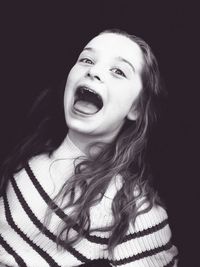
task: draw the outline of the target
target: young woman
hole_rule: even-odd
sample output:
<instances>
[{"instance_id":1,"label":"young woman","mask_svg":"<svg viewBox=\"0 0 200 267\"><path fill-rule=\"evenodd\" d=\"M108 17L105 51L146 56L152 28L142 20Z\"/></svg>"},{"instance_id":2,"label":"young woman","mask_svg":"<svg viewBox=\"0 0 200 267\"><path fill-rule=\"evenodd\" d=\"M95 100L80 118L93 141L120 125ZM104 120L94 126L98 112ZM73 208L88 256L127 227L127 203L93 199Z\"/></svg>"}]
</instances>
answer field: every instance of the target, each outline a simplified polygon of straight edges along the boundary
<instances>
[{"instance_id":1,"label":"young woman","mask_svg":"<svg viewBox=\"0 0 200 267\"><path fill-rule=\"evenodd\" d=\"M171 241L171 233L166 212L158 196L151 186L149 180L150 175L145 160L145 150L147 145L149 130L155 118L154 102L161 92L157 62L150 48L142 39L117 30L110 30L101 33L90 41L80 54L77 61L69 73L64 90L64 105L60 105L58 100L58 109L50 116L46 116L37 129L24 139L5 163L2 170L0 209L0 262L2 266L26 266L31 267L44 266L60 266L64 267L95 263L102 258L102 264L108 263L112 266L154 267L177 266L177 250ZM65 116L66 127L61 127L63 120ZM54 93L52 99L56 102Z\"/></svg>"}]
</instances>

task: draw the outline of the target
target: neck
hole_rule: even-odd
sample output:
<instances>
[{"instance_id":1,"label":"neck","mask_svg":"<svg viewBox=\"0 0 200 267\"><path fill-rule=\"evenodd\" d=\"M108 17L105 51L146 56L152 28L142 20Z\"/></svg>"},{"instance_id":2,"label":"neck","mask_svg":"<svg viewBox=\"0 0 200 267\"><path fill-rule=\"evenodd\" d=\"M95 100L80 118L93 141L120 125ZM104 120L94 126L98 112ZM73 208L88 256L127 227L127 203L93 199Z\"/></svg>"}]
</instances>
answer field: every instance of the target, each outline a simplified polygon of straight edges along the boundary
<instances>
[{"instance_id":1,"label":"neck","mask_svg":"<svg viewBox=\"0 0 200 267\"><path fill-rule=\"evenodd\" d=\"M107 141L101 139L103 138L86 134L84 134L74 131L70 129L69 128L68 135L68 136L73 143L81 150L84 154L89 155L89 154L96 155L101 151L102 146L96 146L92 147L92 150L89 150L92 144L97 143L104 145L102 144L110 143Z\"/></svg>"}]
</instances>

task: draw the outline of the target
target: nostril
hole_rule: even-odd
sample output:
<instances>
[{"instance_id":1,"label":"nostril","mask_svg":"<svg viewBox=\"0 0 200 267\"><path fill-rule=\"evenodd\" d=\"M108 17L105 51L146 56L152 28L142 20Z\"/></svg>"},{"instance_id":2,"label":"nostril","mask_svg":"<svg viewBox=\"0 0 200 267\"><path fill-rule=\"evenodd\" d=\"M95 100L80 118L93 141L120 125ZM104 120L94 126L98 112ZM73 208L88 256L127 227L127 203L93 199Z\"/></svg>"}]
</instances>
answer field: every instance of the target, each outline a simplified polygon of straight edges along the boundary
<instances>
[{"instance_id":1,"label":"nostril","mask_svg":"<svg viewBox=\"0 0 200 267\"><path fill-rule=\"evenodd\" d=\"M94 74L94 78L98 79L100 82L100 80L99 76L95 75Z\"/></svg>"},{"instance_id":2,"label":"nostril","mask_svg":"<svg viewBox=\"0 0 200 267\"><path fill-rule=\"evenodd\" d=\"M90 72L88 72L87 76L88 74L88 76L98 80L101 81L100 77L98 75L94 74L93 74Z\"/></svg>"}]
</instances>

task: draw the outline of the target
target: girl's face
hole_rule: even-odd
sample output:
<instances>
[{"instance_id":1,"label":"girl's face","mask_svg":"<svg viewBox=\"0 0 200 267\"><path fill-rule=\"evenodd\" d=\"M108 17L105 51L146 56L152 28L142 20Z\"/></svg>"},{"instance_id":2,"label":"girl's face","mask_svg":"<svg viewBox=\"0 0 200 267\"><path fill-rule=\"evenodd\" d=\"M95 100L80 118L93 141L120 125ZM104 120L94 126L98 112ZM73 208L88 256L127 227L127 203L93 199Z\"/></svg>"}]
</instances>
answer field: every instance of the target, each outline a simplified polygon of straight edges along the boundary
<instances>
[{"instance_id":1,"label":"girl's face","mask_svg":"<svg viewBox=\"0 0 200 267\"><path fill-rule=\"evenodd\" d=\"M135 109L134 103L138 96L142 88L141 74L143 63L143 57L140 47L134 42L128 38L122 35L114 33L103 33L94 38L88 43L79 56L77 61L69 73L67 80L64 97L64 105L66 121L71 133L89 137L94 140L111 141L117 134L123 125L126 119L133 120L137 119L137 112Z\"/></svg>"}]
</instances>

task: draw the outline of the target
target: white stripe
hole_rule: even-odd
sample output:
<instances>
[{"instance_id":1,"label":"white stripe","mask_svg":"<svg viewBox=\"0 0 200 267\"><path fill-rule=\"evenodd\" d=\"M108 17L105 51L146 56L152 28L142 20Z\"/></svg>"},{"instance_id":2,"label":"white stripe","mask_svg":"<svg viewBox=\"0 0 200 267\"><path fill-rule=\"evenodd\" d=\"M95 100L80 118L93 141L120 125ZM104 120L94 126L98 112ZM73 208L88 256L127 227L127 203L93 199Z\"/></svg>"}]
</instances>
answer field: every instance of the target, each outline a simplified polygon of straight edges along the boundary
<instances>
[{"instance_id":1,"label":"white stripe","mask_svg":"<svg viewBox=\"0 0 200 267\"><path fill-rule=\"evenodd\" d=\"M41 155L37 157L30 160L29 165L34 174L34 175L39 182L42 187L51 198L54 198L68 178L73 174L74 168L73 163L73 159L59 159L52 161L52 159L49 159L47 155Z\"/></svg>"},{"instance_id":2,"label":"white stripe","mask_svg":"<svg viewBox=\"0 0 200 267\"><path fill-rule=\"evenodd\" d=\"M155 207L152 207L152 209L146 213L140 215L136 217L135 225L130 224L129 230L127 233L128 236L131 233L139 232L147 229L159 224L160 223L164 220L168 218L166 211L161 207L159 206Z\"/></svg>"},{"instance_id":3,"label":"white stripe","mask_svg":"<svg viewBox=\"0 0 200 267\"><path fill-rule=\"evenodd\" d=\"M166 265L172 261L174 255L171 254L170 250L168 251L169 250L162 252L155 254L156 255L146 257L135 261L120 265L112 265L111 263L112 266L127 267L162 267ZM174 266L176 266L175 264Z\"/></svg>"},{"instance_id":4,"label":"white stripe","mask_svg":"<svg viewBox=\"0 0 200 267\"><path fill-rule=\"evenodd\" d=\"M5 264L10 265L14 267L17 266L16 262L13 256L11 255L0 245L0 262L0 266L4 266L2 265L1 264Z\"/></svg>"}]
</instances>

